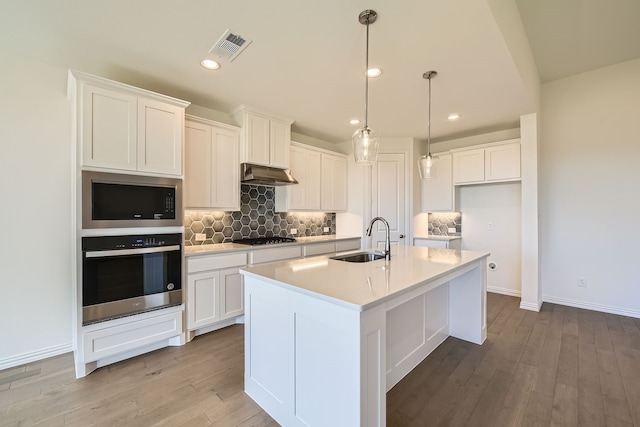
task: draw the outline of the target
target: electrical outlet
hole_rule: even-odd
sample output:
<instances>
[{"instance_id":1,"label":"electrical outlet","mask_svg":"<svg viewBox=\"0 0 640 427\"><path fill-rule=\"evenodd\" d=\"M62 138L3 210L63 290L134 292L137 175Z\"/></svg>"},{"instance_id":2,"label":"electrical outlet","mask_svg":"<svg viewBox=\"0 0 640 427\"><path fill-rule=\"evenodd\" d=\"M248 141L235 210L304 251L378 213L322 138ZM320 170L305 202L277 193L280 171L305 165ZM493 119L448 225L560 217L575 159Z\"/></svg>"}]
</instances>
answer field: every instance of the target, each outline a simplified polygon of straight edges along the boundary
<instances>
[{"instance_id":1,"label":"electrical outlet","mask_svg":"<svg viewBox=\"0 0 640 427\"><path fill-rule=\"evenodd\" d=\"M330 228L328 227L323 227L323 232L327 233L330 232Z\"/></svg>"},{"instance_id":2,"label":"electrical outlet","mask_svg":"<svg viewBox=\"0 0 640 427\"><path fill-rule=\"evenodd\" d=\"M196 233L195 236L195 240L198 241L202 241L206 240L206 234L202 233Z\"/></svg>"},{"instance_id":3,"label":"electrical outlet","mask_svg":"<svg viewBox=\"0 0 640 427\"><path fill-rule=\"evenodd\" d=\"M487 230L491 230L490 231L494 229L494 224L491 222L489 222L487 226Z\"/></svg>"},{"instance_id":4,"label":"electrical outlet","mask_svg":"<svg viewBox=\"0 0 640 427\"><path fill-rule=\"evenodd\" d=\"M456 228L454 227L449 227L448 229L448 233L454 233L456 232Z\"/></svg>"},{"instance_id":5,"label":"electrical outlet","mask_svg":"<svg viewBox=\"0 0 640 427\"><path fill-rule=\"evenodd\" d=\"M578 280L578 286L581 287L586 287L587 285L587 281L585 277L579 277Z\"/></svg>"},{"instance_id":6,"label":"electrical outlet","mask_svg":"<svg viewBox=\"0 0 640 427\"><path fill-rule=\"evenodd\" d=\"M293 228L290 230L290 234L293 235L297 235L298 231L297 229Z\"/></svg>"}]
</instances>

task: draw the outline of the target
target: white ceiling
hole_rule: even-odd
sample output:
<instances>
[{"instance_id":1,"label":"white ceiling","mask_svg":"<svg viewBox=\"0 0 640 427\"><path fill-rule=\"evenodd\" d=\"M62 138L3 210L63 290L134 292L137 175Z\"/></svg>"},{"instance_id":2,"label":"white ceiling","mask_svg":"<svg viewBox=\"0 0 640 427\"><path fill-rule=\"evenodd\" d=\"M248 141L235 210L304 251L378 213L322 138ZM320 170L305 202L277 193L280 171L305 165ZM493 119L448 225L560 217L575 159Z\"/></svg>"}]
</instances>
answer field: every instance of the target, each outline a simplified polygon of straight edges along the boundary
<instances>
[{"instance_id":1,"label":"white ceiling","mask_svg":"<svg viewBox=\"0 0 640 427\"><path fill-rule=\"evenodd\" d=\"M520 115L533 111L533 105L486 1L386 0L276 0L272 1L170 0L23 0L3 2L0 8L0 49L63 67L78 69L191 101L195 104L227 113L242 103L266 109L295 120L293 131L332 142L347 141L356 128L347 122L354 117L364 119L364 77L365 27L358 22L359 12L371 8L378 12L378 20L370 26L370 64L383 68L383 76L370 80L369 125L382 136L408 136L426 139L427 81L421 77L426 70L437 70L439 74L432 82L432 139L464 135L472 131L504 129L516 126ZM550 24L543 8L534 5L559 3L553 0L518 0L518 5L529 14L523 21L533 43L540 69L548 79L574 72L585 64L556 70L553 65L559 61L554 50L544 59L552 41L546 31ZM226 29L253 41L234 62L223 62L221 69L212 73L198 64ZM459 122L448 122L445 116L454 111L464 116ZM562 0L570 4L588 0ZM544 22L544 30L540 31L537 22ZM625 0L636 7L638 0ZM562 16L552 21L561 25ZM571 10L560 10L571 17Z\"/></svg>"}]
</instances>

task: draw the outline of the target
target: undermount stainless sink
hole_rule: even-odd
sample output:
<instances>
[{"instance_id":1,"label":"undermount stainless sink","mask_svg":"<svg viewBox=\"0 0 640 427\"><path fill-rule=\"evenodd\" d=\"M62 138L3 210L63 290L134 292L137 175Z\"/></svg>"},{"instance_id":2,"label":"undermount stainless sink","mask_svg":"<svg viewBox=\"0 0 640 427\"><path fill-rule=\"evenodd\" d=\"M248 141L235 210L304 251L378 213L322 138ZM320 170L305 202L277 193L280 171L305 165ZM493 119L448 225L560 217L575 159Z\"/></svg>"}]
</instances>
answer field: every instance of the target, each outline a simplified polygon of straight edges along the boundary
<instances>
[{"instance_id":1,"label":"undermount stainless sink","mask_svg":"<svg viewBox=\"0 0 640 427\"><path fill-rule=\"evenodd\" d=\"M385 255L377 252L360 252L358 253L346 254L346 255L330 257L331 259L348 262L361 263L368 262L385 258Z\"/></svg>"}]
</instances>

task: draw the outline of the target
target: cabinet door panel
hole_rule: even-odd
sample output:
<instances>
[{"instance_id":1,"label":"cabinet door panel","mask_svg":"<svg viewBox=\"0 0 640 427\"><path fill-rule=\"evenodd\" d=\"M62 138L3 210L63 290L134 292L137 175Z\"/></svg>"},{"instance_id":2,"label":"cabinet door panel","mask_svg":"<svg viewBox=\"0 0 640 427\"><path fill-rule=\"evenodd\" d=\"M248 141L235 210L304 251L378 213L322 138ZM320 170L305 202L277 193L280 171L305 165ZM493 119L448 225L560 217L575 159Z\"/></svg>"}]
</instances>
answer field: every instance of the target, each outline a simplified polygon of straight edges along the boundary
<instances>
[{"instance_id":1,"label":"cabinet door panel","mask_svg":"<svg viewBox=\"0 0 640 427\"><path fill-rule=\"evenodd\" d=\"M83 104L82 119L83 123L82 144L82 161L85 166L103 167L127 170L136 170L137 108L137 97L85 84L83 88Z\"/></svg>"},{"instance_id":2,"label":"cabinet door panel","mask_svg":"<svg viewBox=\"0 0 640 427\"><path fill-rule=\"evenodd\" d=\"M212 132L212 203L211 207L221 210L240 210L240 205L239 136L238 132L226 129L218 128L213 127Z\"/></svg>"},{"instance_id":3,"label":"cabinet door panel","mask_svg":"<svg viewBox=\"0 0 640 427\"><path fill-rule=\"evenodd\" d=\"M186 208L194 207L198 208L211 207L212 183L212 168L211 161L212 157L211 148L211 128L205 125L188 121L185 125L185 181L184 185L185 201Z\"/></svg>"},{"instance_id":4,"label":"cabinet door panel","mask_svg":"<svg viewBox=\"0 0 640 427\"><path fill-rule=\"evenodd\" d=\"M485 148L485 175L486 180L500 180L520 178L521 173L520 148L520 144L518 143Z\"/></svg>"},{"instance_id":5,"label":"cabinet door panel","mask_svg":"<svg viewBox=\"0 0 640 427\"><path fill-rule=\"evenodd\" d=\"M287 123L283 123L272 120L270 123L270 142L269 147L270 151L269 156L269 164L272 166L282 168L289 168L289 155L291 132L291 125Z\"/></svg>"},{"instance_id":6,"label":"cabinet door panel","mask_svg":"<svg viewBox=\"0 0 640 427\"><path fill-rule=\"evenodd\" d=\"M220 320L219 303L218 299L219 291L219 272L214 271L210 272L189 275L187 282L188 290L187 311L188 323L187 328L191 330L206 326Z\"/></svg>"},{"instance_id":7,"label":"cabinet door panel","mask_svg":"<svg viewBox=\"0 0 640 427\"><path fill-rule=\"evenodd\" d=\"M453 194L452 171L452 156L448 154L437 155L437 160L433 168L432 176L430 180L421 180L422 190L422 212L445 211L453 211Z\"/></svg>"},{"instance_id":8,"label":"cabinet door panel","mask_svg":"<svg viewBox=\"0 0 640 427\"><path fill-rule=\"evenodd\" d=\"M138 170L165 174L182 175L182 137L184 117L184 109L148 99L139 98L138 103L138 157L137 166Z\"/></svg>"},{"instance_id":9,"label":"cabinet door panel","mask_svg":"<svg viewBox=\"0 0 640 427\"><path fill-rule=\"evenodd\" d=\"M269 165L270 159L270 150L269 146L270 132L270 119L258 115L248 114L246 121L246 139L245 143L247 162L265 165Z\"/></svg>"},{"instance_id":10,"label":"cabinet door panel","mask_svg":"<svg viewBox=\"0 0 640 427\"><path fill-rule=\"evenodd\" d=\"M298 180L299 184L295 185L291 185L281 189L275 189L278 191L286 191L288 194L288 210L303 210L305 205L306 185L307 181L306 177L307 173L306 166L306 149L299 147L291 147L290 160L290 167L292 176Z\"/></svg>"},{"instance_id":11,"label":"cabinet door panel","mask_svg":"<svg viewBox=\"0 0 640 427\"><path fill-rule=\"evenodd\" d=\"M323 211L328 211L332 212L339 211L345 211L347 207L347 162L345 158L326 154L322 154L322 190L321 207Z\"/></svg>"},{"instance_id":12,"label":"cabinet door panel","mask_svg":"<svg viewBox=\"0 0 640 427\"><path fill-rule=\"evenodd\" d=\"M457 152L453 154L453 169L454 183L457 184L463 183L482 182L485 178L484 171L485 167L484 154L484 149L478 149L476 150L470 150L462 152Z\"/></svg>"},{"instance_id":13,"label":"cabinet door panel","mask_svg":"<svg viewBox=\"0 0 640 427\"><path fill-rule=\"evenodd\" d=\"M243 277L239 272L239 268L234 268L232 269L224 270L220 271L220 309L221 313L220 320L238 316L244 314L244 290Z\"/></svg>"},{"instance_id":14,"label":"cabinet door panel","mask_svg":"<svg viewBox=\"0 0 640 427\"><path fill-rule=\"evenodd\" d=\"M305 209L317 211L321 209L321 154L313 151L307 151L305 160L306 168L305 178L306 182L305 187Z\"/></svg>"}]
</instances>

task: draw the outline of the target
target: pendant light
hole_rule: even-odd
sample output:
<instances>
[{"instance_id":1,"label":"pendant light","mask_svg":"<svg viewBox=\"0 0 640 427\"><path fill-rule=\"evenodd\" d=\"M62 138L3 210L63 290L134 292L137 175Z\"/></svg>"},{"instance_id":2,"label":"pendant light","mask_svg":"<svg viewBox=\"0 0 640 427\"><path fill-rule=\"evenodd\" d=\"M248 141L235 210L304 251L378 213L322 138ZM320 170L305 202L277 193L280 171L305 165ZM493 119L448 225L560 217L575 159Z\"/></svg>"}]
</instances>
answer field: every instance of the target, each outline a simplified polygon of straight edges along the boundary
<instances>
[{"instance_id":1,"label":"pendant light","mask_svg":"<svg viewBox=\"0 0 640 427\"><path fill-rule=\"evenodd\" d=\"M430 151L430 138L431 116L431 79L437 76L437 71L428 71L423 74L423 78L429 80L428 101L428 120L427 125L428 129L427 142L427 155L422 155L418 161L419 174L421 179L428 180L432 178L432 169L436 158L433 157Z\"/></svg>"},{"instance_id":2,"label":"pendant light","mask_svg":"<svg viewBox=\"0 0 640 427\"><path fill-rule=\"evenodd\" d=\"M365 10L359 14L359 22L366 26L366 53L365 82L365 120L364 127L358 130L353 134L352 138L354 157L357 164L367 165L372 164L377 160L379 139L375 134L368 126L368 82L369 78L368 74L369 64L369 25L375 22L377 18L377 13L372 10Z\"/></svg>"}]
</instances>

